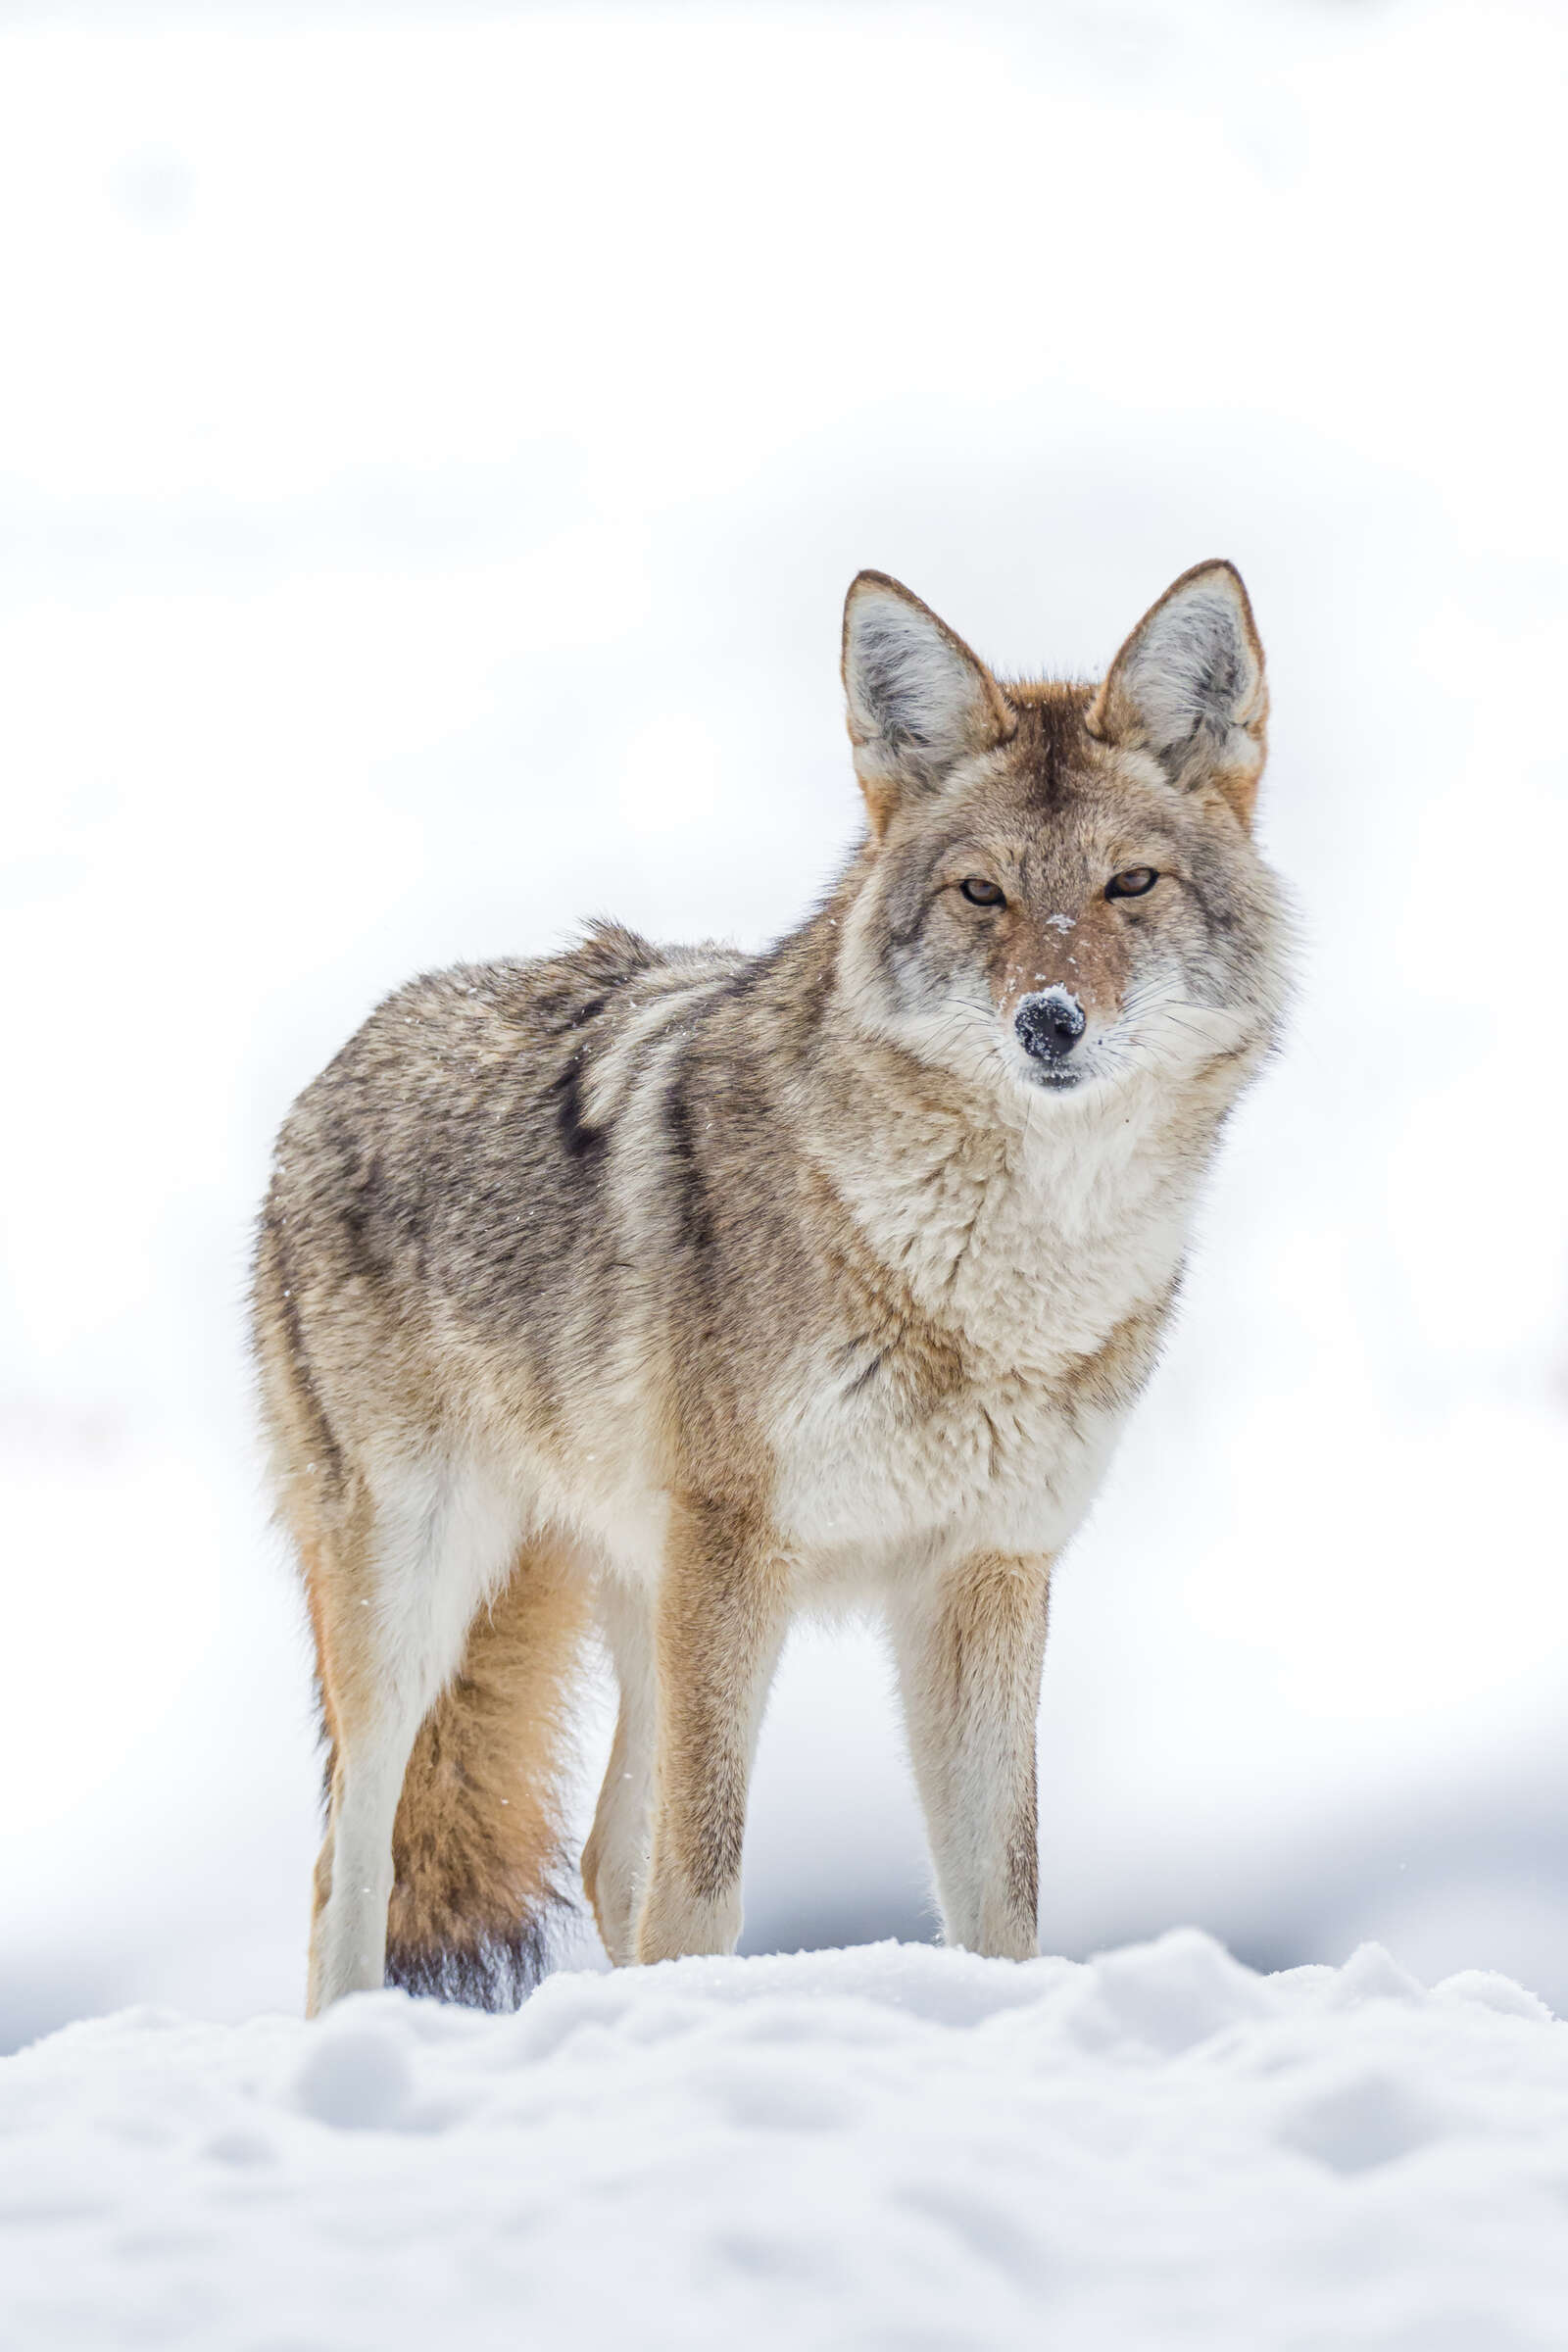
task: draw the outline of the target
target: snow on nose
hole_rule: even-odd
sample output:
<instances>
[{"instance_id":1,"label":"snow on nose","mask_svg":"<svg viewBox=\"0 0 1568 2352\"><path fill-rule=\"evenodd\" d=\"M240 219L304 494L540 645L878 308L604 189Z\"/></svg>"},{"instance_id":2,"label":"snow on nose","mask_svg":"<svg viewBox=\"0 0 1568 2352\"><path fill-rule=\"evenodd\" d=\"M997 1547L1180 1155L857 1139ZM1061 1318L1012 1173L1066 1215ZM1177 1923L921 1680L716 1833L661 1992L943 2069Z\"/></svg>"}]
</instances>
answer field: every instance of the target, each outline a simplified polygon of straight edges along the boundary
<instances>
[{"instance_id":1,"label":"snow on nose","mask_svg":"<svg viewBox=\"0 0 1568 2352\"><path fill-rule=\"evenodd\" d=\"M1066 1058L1082 1036L1087 1025L1085 1012L1077 997L1059 983L1041 991L1023 997L1014 1015L1014 1029L1026 1052L1039 1060L1054 1062Z\"/></svg>"}]
</instances>

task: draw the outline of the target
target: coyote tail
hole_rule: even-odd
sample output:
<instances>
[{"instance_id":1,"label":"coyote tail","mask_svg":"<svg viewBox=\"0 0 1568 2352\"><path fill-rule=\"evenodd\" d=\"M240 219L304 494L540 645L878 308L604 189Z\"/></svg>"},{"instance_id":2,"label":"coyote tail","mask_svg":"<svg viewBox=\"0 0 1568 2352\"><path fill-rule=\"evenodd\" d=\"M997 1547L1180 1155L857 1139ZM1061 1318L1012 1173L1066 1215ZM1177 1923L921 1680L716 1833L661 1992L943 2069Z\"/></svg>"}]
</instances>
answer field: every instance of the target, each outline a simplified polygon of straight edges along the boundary
<instances>
[{"instance_id":1,"label":"coyote tail","mask_svg":"<svg viewBox=\"0 0 1568 2352\"><path fill-rule=\"evenodd\" d=\"M567 1709L586 1624L586 1599L547 1547L529 1545L492 1608L475 1619L459 1672L424 1720L408 1764L393 1835L394 1886L388 1919L387 1981L410 1991L490 2009L514 2008L546 1970L552 1926L568 1905L563 1833Z\"/></svg>"}]
</instances>

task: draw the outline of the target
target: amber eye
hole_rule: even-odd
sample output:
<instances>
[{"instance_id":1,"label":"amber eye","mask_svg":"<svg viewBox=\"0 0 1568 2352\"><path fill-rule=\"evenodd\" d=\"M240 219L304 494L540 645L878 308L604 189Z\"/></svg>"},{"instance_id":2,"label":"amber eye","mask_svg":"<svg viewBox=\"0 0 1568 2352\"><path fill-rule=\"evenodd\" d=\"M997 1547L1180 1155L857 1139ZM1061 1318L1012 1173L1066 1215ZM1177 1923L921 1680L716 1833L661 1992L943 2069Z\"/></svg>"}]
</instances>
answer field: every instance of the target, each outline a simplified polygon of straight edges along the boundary
<instances>
[{"instance_id":1,"label":"amber eye","mask_svg":"<svg viewBox=\"0 0 1568 2352\"><path fill-rule=\"evenodd\" d=\"M971 904L983 906L996 906L1005 904L1004 891L991 880L975 877L968 877L959 884L960 893Z\"/></svg>"},{"instance_id":2,"label":"amber eye","mask_svg":"<svg viewBox=\"0 0 1568 2352\"><path fill-rule=\"evenodd\" d=\"M1104 895L1108 899L1142 896L1150 892L1159 878L1157 871L1147 865L1126 870L1114 876L1106 886Z\"/></svg>"}]
</instances>

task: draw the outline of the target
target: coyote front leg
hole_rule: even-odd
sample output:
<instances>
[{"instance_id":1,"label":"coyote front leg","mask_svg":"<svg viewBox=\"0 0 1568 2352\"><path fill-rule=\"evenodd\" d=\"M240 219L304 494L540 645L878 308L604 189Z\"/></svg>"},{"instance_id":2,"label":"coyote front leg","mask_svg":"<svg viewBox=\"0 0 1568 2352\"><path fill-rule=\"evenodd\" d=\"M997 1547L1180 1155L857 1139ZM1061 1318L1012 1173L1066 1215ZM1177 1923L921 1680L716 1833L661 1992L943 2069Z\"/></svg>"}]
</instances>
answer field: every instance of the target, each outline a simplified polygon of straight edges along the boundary
<instances>
[{"instance_id":1,"label":"coyote front leg","mask_svg":"<svg viewBox=\"0 0 1568 2352\"><path fill-rule=\"evenodd\" d=\"M783 1569L750 1515L731 1506L686 1501L676 1505L656 1607L657 1731L652 1850L647 1887L635 1936L639 1961L733 1950L741 1926L741 1869L749 1778L765 1699L788 1619Z\"/></svg>"},{"instance_id":2,"label":"coyote front leg","mask_svg":"<svg viewBox=\"0 0 1568 2352\"><path fill-rule=\"evenodd\" d=\"M1049 1560L979 1553L916 1594L903 1597L892 1619L902 1693L917 1783L925 1812L948 1941L983 1954L1022 1959L1038 1952L1038 1869L1036 1781L1036 1724L1046 1633Z\"/></svg>"}]
</instances>

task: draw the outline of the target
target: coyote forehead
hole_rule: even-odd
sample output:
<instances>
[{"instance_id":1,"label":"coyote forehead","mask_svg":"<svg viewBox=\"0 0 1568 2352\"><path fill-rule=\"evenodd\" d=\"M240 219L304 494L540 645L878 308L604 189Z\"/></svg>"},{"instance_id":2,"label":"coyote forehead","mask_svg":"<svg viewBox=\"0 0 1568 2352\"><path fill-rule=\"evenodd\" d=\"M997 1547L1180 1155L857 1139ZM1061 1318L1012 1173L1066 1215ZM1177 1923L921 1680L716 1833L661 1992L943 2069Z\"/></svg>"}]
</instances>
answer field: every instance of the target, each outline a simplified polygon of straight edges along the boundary
<instances>
[{"instance_id":1,"label":"coyote forehead","mask_svg":"<svg viewBox=\"0 0 1568 2352\"><path fill-rule=\"evenodd\" d=\"M885 574L861 573L846 602L842 675L867 831L824 905L763 954L661 947L602 923L565 955L425 976L387 1001L297 1102L281 1133L255 1258L254 1333L276 1492L307 1584L329 1748L329 1828L318 1870L312 2003L382 1979L491 2000L513 1996L540 1962L543 1923L563 1884L556 1764L590 1626L608 1642L621 1690L619 1727L582 1875L613 1960L733 1946L747 1777L772 1668L793 1613L850 1597L880 1607L893 1643L950 1938L1015 1957L1035 1948L1034 1729L1050 1564L1074 1534L1152 1361L1182 1269L1193 1200L1230 1107L1268 1049L1284 994L1279 895L1250 836L1268 711L1262 654L1240 577L1214 563L1178 579L1093 685L1001 681L943 620Z\"/></svg>"}]
</instances>

